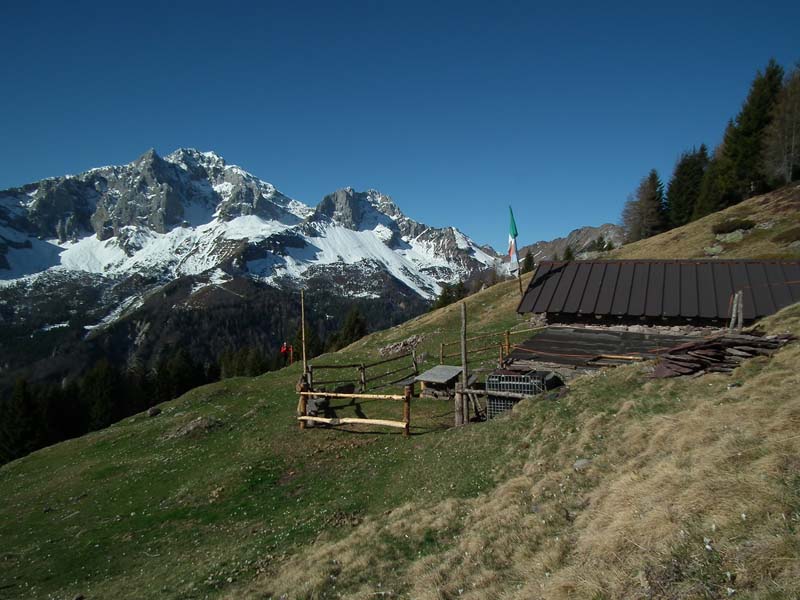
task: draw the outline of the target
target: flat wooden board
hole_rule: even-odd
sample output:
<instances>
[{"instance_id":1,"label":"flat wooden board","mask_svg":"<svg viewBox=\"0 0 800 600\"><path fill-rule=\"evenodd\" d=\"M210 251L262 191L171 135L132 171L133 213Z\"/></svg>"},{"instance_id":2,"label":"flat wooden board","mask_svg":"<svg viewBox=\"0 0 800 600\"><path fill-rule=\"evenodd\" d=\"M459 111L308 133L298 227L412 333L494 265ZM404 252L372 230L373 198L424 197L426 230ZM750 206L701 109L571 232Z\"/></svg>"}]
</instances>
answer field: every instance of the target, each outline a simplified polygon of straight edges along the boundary
<instances>
[{"instance_id":1,"label":"flat wooden board","mask_svg":"<svg viewBox=\"0 0 800 600\"><path fill-rule=\"evenodd\" d=\"M462 367L458 366L444 365L438 365L421 374L416 377L416 381L427 383L442 384L447 384L455 381L460 375L462 371Z\"/></svg>"}]
</instances>

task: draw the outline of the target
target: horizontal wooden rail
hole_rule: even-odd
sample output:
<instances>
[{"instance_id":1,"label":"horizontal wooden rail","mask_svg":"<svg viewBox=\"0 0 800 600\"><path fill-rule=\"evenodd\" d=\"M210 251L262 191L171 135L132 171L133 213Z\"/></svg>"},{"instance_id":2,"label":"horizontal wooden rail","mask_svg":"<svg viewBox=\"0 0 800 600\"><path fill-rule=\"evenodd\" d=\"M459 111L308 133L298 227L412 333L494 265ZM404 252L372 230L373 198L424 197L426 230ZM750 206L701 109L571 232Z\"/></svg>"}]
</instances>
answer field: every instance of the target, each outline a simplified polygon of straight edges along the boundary
<instances>
[{"instance_id":1,"label":"horizontal wooden rail","mask_svg":"<svg viewBox=\"0 0 800 600\"><path fill-rule=\"evenodd\" d=\"M490 350L497 350L500 346L501 348L502 344L495 344L497 345L486 346L481 348L469 349L467 350L468 354L471 353L477 353L484 352Z\"/></svg>"},{"instance_id":2,"label":"horizontal wooden rail","mask_svg":"<svg viewBox=\"0 0 800 600\"><path fill-rule=\"evenodd\" d=\"M495 344L497 345L488 346L481 348L474 349L468 348L467 350L467 354L471 354L489 351L490 350L496 350L503 345L501 344ZM440 355L442 359L452 358L461 356L460 352L457 353Z\"/></svg>"},{"instance_id":3,"label":"horizontal wooden rail","mask_svg":"<svg viewBox=\"0 0 800 600\"><path fill-rule=\"evenodd\" d=\"M365 379L366 382L370 382L382 379L383 378L404 371L410 371L414 368L410 365L401 368L397 369L387 372L382 373L378 375Z\"/></svg>"},{"instance_id":4,"label":"horizontal wooden rail","mask_svg":"<svg viewBox=\"0 0 800 600\"><path fill-rule=\"evenodd\" d=\"M332 365L321 365L313 364L309 365L312 370L335 369L352 369L359 368L363 365L359 364Z\"/></svg>"},{"instance_id":5,"label":"horizontal wooden rail","mask_svg":"<svg viewBox=\"0 0 800 600\"><path fill-rule=\"evenodd\" d=\"M468 389L461 390L463 393L470 394L481 395L510 398L522 399L527 398L532 396L532 394L524 394L512 392L492 391L483 390L479 389Z\"/></svg>"},{"instance_id":6,"label":"horizontal wooden rail","mask_svg":"<svg viewBox=\"0 0 800 600\"><path fill-rule=\"evenodd\" d=\"M546 326L537 327L523 330L512 330L489 333L475 336L466 340L468 342L495 336L503 336L507 333L510 335L514 335L542 330L547 328ZM441 343L445 346L460 344L460 340L455 341Z\"/></svg>"},{"instance_id":7,"label":"horizontal wooden rail","mask_svg":"<svg viewBox=\"0 0 800 600\"><path fill-rule=\"evenodd\" d=\"M349 379L339 380L315 381L314 382L314 386L323 385L328 385L346 383L357 383L354 377Z\"/></svg>"},{"instance_id":8,"label":"horizontal wooden rail","mask_svg":"<svg viewBox=\"0 0 800 600\"><path fill-rule=\"evenodd\" d=\"M412 352L410 352L389 358L379 361L367 364L363 364L364 368L369 368L394 361L412 356Z\"/></svg>"},{"instance_id":9,"label":"horizontal wooden rail","mask_svg":"<svg viewBox=\"0 0 800 600\"><path fill-rule=\"evenodd\" d=\"M354 424L377 425L397 428L406 429L407 424L401 421L363 418L332 418L309 416L300 416L297 420L307 422L314 422L323 423L331 425Z\"/></svg>"},{"instance_id":10,"label":"horizontal wooden rail","mask_svg":"<svg viewBox=\"0 0 800 600\"><path fill-rule=\"evenodd\" d=\"M338 393L318 391L301 391L299 395L307 397L318 397L341 398L354 398L378 400L405 400L406 396L400 395L367 394L365 393L360 394L350 393Z\"/></svg>"}]
</instances>

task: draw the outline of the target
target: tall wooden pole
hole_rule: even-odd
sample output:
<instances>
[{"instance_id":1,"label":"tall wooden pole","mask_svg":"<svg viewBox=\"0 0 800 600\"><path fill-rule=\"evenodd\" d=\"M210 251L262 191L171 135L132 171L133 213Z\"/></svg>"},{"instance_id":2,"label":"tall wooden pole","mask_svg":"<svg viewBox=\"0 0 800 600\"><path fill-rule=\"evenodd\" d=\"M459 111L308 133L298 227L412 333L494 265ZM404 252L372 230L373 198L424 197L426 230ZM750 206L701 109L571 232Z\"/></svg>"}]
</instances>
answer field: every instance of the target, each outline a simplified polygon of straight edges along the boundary
<instances>
[{"instance_id":1,"label":"tall wooden pole","mask_svg":"<svg viewBox=\"0 0 800 600\"><path fill-rule=\"evenodd\" d=\"M403 420L404 424L403 433L403 437L408 437L410 434L411 406L411 399L413 395L413 385L408 385L404 387L403 414Z\"/></svg>"},{"instance_id":2,"label":"tall wooden pole","mask_svg":"<svg viewBox=\"0 0 800 600\"><path fill-rule=\"evenodd\" d=\"M466 303L462 300L461 307L461 352L462 370L461 377L462 391L468 388L467 340L467 320ZM462 417L461 422L464 423L468 422L468 408L466 405L464 393L461 394L461 411Z\"/></svg>"},{"instance_id":3,"label":"tall wooden pole","mask_svg":"<svg viewBox=\"0 0 800 600\"><path fill-rule=\"evenodd\" d=\"M307 376L308 370L306 346L305 323L304 293L305 292L301 288L301 330L302 350L303 372L303 376L306 381L308 381Z\"/></svg>"}]
</instances>

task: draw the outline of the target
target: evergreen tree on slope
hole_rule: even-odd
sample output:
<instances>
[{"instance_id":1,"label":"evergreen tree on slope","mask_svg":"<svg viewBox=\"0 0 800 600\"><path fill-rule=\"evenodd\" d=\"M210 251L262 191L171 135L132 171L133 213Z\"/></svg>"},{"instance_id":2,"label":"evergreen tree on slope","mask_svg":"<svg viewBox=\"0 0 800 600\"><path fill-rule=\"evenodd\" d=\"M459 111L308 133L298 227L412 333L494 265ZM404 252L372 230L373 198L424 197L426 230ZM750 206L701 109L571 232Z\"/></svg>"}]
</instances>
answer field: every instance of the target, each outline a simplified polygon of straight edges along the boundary
<instances>
[{"instance_id":1,"label":"evergreen tree on slope","mask_svg":"<svg viewBox=\"0 0 800 600\"><path fill-rule=\"evenodd\" d=\"M705 143L698 148L681 154L667 188L665 207L668 226L672 228L681 226L691 221L700 192L704 175L709 162L709 158Z\"/></svg>"}]
</instances>

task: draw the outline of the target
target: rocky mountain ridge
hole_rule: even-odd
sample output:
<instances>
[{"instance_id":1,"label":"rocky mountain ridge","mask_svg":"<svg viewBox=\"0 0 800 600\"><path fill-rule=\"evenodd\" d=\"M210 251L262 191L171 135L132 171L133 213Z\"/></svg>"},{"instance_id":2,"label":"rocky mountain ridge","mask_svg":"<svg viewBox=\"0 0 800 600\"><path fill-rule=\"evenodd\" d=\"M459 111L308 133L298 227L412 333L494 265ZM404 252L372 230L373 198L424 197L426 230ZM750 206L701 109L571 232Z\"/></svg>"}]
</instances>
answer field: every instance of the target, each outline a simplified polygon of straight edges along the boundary
<instances>
[{"instance_id":1,"label":"rocky mountain ridge","mask_svg":"<svg viewBox=\"0 0 800 600\"><path fill-rule=\"evenodd\" d=\"M180 149L164 157L151 150L127 165L101 167L79 174L49 179L0 192L0 365L0 391L20 376L42 381L64 381L104 357L127 368L153 369L178 348L185 348L198 364L215 365L222 353L242 347L256 347L272 353L285 339L293 339L297 328L300 287L306 290L309 320L322 340L335 332L349 309L357 305L373 328L388 327L423 312L444 283L454 283L501 264L493 250L480 247L455 228L431 228L410 218L387 196L373 189L360 193L348 187L326 196L315 209L285 195L273 186L210 152Z\"/></svg>"},{"instance_id":2,"label":"rocky mountain ridge","mask_svg":"<svg viewBox=\"0 0 800 600\"><path fill-rule=\"evenodd\" d=\"M437 295L440 283L452 283L495 264L496 254L476 244L454 228L434 229L405 216L390 198L374 190L359 193L347 187L325 197L315 209L283 194L274 187L212 153L181 148L163 158L152 149L128 165L96 168L76 176L59 177L0 192L0 280L9 280L57 267L116 276L144 273L161 277L197 275L219 267L274 284L302 286L306 272L335 265L335 270L356 265L380 265L427 300ZM353 289L354 295L364 295L363 290Z\"/></svg>"},{"instance_id":3,"label":"rocky mountain ridge","mask_svg":"<svg viewBox=\"0 0 800 600\"><path fill-rule=\"evenodd\" d=\"M566 236L547 241L538 241L534 243L520 248L518 253L522 261L529 251L536 263L545 260L552 260L556 257L563 258L566 248L570 247L577 258L582 259L594 258L601 252L622 246L624 242L624 232L621 226L614 224L607 223L596 227L586 226L573 230Z\"/></svg>"}]
</instances>

